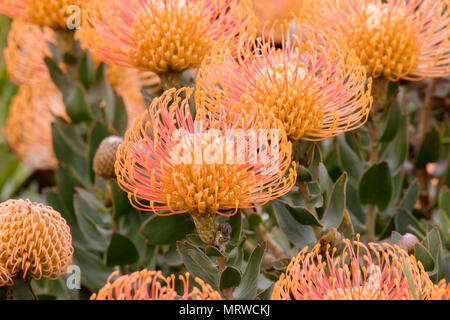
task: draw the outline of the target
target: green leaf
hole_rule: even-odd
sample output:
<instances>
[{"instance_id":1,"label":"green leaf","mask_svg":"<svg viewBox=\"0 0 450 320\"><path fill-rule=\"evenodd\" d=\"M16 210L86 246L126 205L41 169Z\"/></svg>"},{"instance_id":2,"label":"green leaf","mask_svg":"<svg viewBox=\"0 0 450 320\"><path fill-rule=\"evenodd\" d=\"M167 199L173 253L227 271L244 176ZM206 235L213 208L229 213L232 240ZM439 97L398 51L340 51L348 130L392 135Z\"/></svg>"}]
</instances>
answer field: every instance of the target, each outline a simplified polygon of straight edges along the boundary
<instances>
[{"instance_id":1,"label":"green leaf","mask_svg":"<svg viewBox=\"0 0 450 320\"><path fill-rule=\"evenodd\" d=\"M298 171L298 178L297 176L298 181L307 182L313 181L312 180L312 175L310 171L306 168L304 166L300 165Z\"/></svg>"},{"instance_id":2,"label":"green leaf","mask_svg":"<svg viewBox=\"0 0 450 320\"><path fill-rule=\"evenodd\" d=\"M234 215L229 218L229 222L232 231L230 237L230 244L234 246L235 246L239 243L242 231L242 215L239 209L238 212Z\"/></svg>"},{"instance_id":3,"label":"green leaf","mask_svg":"<svg viewBox=\"0 0 450 320\"><path fill-rule=\"evenodd\" d=\"M394 140L388 143L382 143L379 153L381 159L385 159L388 163L390 168L393 175L397 175L407 158L408 154L409 147L408 142L408 128L407 124L408 118L407 116L403 115L399 124L399 128L396 136Z\"/></svg>"},{"instance_id":4,"label":"green leaf","mask_svg":"<svg viewBox=\"0 0 450 320\"><path fill-rule=\"evenodd\" d=\"M179 240L185 239L186 235L194 231L194 224L188 214L179 214L175 215L164 216L152 215L143 225L141 231L143 235L148 241L149 244L157 245L158 244L172 244Z\"/></svg>"},{"instance_id":5,"label":"green leaf","mask_svg":"<svg viewBox=\"0 0 450 320\"><path fill-rule=\"evenodd\" d=\"M248 216L248 224L250 229L253 229L258 225L264 222L260 214L254 213L253 213Z\"/></svg>"},{"instance_id":6,"label":"green leaf","mask_svg":"<svg viewBox=\"0 0 450 320\"><path fill-rule=\"evenodd\" d=\"M236 299L241 300L251 300L255 298L257 294L258 286L258 280L261 266L265 249L266 249L266 243L264 243L257 245L250 257L245 271L242 277L241 284L234 290L233 294Z\"/></svg>"},{"instance_id":7,"label":"green leaf","mask_svg":"<svg viewBox=\"0 0 450 320\"><path fill-rule=\"evenodd\" d=\"M74 88L64 101L66 106L66 110L73 123L77 124L81 122L94 120L93 119L91 112L87 103L85 91L80 84L75 84Z\"/></svg>"},{"instance_id":8,"label":"green leaf","mask_svg":"<svg viewBox=\"0 0 450 320\"><path fill-rule=\"evenodd\" d=\"M400 242L402 238L402 235L399 233L395 231L392 232L391 240L393 244L400 246Z\"/></svg>"},{"instance_id":9,"label":"green leaf","mask_svg":"<svg viewBox=\"0 0 450 320\"><path fill-rule=\"evenodd\" d=\"M108 267L104 265L103 261L96 255L81 247L75 246L74 249L73 264L80 267L81 271L81 281L84 287L88 288L92 292L96 292L105 285L107 280L110 275L114 270L112 267Z\"/></svg>"},{"instance_id":10,"label":"green leaf","mask_svg":"<svg viewBox=\"0 0 450 320\"><path fill-rule=\"evenodd\" d=\"M58 63L53 59L49 57L45 57L44 60L46 64L53 82L54 82L61 92L64 98L64 99L68 97L73 88L73 83L71 79L66 75L63 72L58 65Z\"/></svg>"},{"instance_id":11,"label":"green leaf","mask_svg":"<svg viewBox=\"0 0 450 320\"><path fill-rule=\"evenodd\" d=\"M127 215L131 212L137 210L131 204L128 198L127 193L122 190L119 186L116 180L112 180L111 183L112 201L113 205L113 209L112 213L113 215L113 219L117 220L121 217Z\"/></svg>"},{"instance_id":12,"label":"green leaf","mask_svg":"<svg viewBox=\"0 0 450 320\"><path fill-rule=\"evenodd\" d=\"M186 242L178 242L177 247L182 260L184 264L191 274L195 277L199 277L214 288L218 290L219 280L219 274L218 270L216 266L202 251Z\"/></svg>"},{"instance_id":13,"label":"green leaf","mask_svg":"<svg viewBox=\"0 0 450 320\"><path fill-rule=\"evenodd\" d=\"M284 205L278 201L273 201L272 205L277 220L280 227L290 241L296 245L301 248L315 244L316 240L315 234L311 226L306 226L301 224L297 221L295 219Z\"/></svg>"},{"instance_id":14,"label":"green leaf","mask_svg":"<svg viewBox=\"0 0 450 320\"><path fill-rule=\"evenodd\" d=\"M134 263L139 260L139 253L136 247L132 241L125 236L117 233L114 233L112 237L106 250L105 257L105 264L108 266L129 265Z\"/></svg>"},{"instance_id":15,"label":"green leaf","mask_svg":"<svg viewBox=\"0 0 450 320\"><path fill-rule=\"evenodd\" d=\"M215 247L211 245L208 245L205 249L205 254L208 256L212 256L216 257L218 256L220 257L224 257L225 255L219 250Z\"/></svg>"},{"instance_id":16,"label":"green leaf","mask_svg":"<svg viewBox=\"0 0 450 320\"><path fill-rule=\"evenodd\" d=\"M326 230L329 228L338 228L342 221L344 216L345 207L346 191L347 178L347 174L344 172L334 185L331 194L326 210L321 220L324 230Z\"/></svg>"},{"instance_id":17,"label":"green leaf","mask_svg":"<svg viewBox=\"0 0 450 320\"><path fill-rule=\"evenodd\" d=\"M388 142L392 141L395 137L397 133L399 128L399 124L401 120L402 115L400 107L397 101L394 101L389 109L389 114L387 119L385 128L382 135L380 139L380 141L384 142Z\"/></svg>"},{"instance_id":18,"label":"green leaf","mask_svg":"<svg viewBox=\"0 0 450 320\"><path fill-rule=\"evenodd\" d=\"M392 184L392 179L390 171L387 162L383 161L381 163L374 165L367 170L363 175L360 181L359 186L359 196L361 204L365 205L370 204L375 205L382 211L387 208L391 198L393 185Z\"/></svg>"},{"instance_id":19,"label":"green leaf","mask_svg":"<svg viewBox=\"0 0 450 320\"><path fill-rule=\"evenodd\" d=\"M416 166L425 166L427 163L436 162L439 160L440 150L441 146L439 133L437 130L433 129L426 134L419 148L415 162Z\"/></svg>"},{"instance_id":20,"label":"green leaf","mask_svg":"<svg viewBox=\"0 0 450 320\"><path fill-rule=\"evenodd\" d=\"M86 52L80 62L78 69L78 77L85 87L89 87L94 83L96 75L96 70L95 63L92 58L89 52Z\"/></svg>"},{"instance_id":21,"label":"green leaf","mask_svg":"<svg viewBox=\"0 0 450 320\"><path fill-rule=\"evenodd\" d=\"M395 219L395 226L397 231L401 234L410 233L414 233L421 238L421 237L425 236L426 232L425 231L417 219L409 212L405 210L401 209L397 212Z\"/></svg>"},{"instance_id":22,"label":"green leaf","mask_svg":"<svg viewBox=\"0 0 450 320\"><path fill-rule=\"evenodd\" d=\"M435 262L431 254L430 253L422 244L418 243L415 247L415 258L422 262L425 271L432 271L434 268Z\"/></svg>"},{"instance_id":23,"label":"green leaf","mask_svg":"<svg viewBox=\"0 0 450 320\"><path fill-rule=\"evenodd\" d=\"M26 281L19 277L18 277L15 282L13 297L14 300L35 300L32 289L30 287L31 283L27 283Z\"/></svg>"},{"instance_id":24,"label":"green leaf","mask_svg":"<svg viewBox=\"0 0 450 320\"><path fill-rule=\"evenodd\" d=\"M409 187L406 192L399 205L400 207L401 208L410 211L413 209L416 202L419 196L420 192L420 187L416 179Z\"/></svg>"},{"instance_id":25,"label":"green leaf","mask_svg":"<svg viewBox=\"0 0 450 320\"><path fill-rule=\"evenodd\" d=\"M227 266L223 271L221 274L219 285L219 289L222 290L229 288L236 287L241 283L242 275L241 271L233 267L229 266Z\"/></svg>"},{"instance_id":26,"label":"green leaf","mask_svg":"<svg viewBox=\"0 0 450 320\"><path fill-rule=\"evenodd\" d=\"M441 190L441 191L439 195L439 207L446 213L448 218L450 219L450 189L446 186L444 186Z\"/></svg>"},{"instance_id":27,"label":"green leaf","mask_svg":"<svg viewBox=\"0 0 450 320\"><path fill-rule=\"evenodd\" d=\"M349 180L352 185L356 187L363 171L363 165L359 156L349 145L346 140L344 135L340 135L337 137L338 145L338 149L337 147L338 152L339 160L341 166L343 170L347 172L349 176Z\"/></svg>"},{"instance_id":28,"label":"green leaf","mask_svg":"<svg viewBox=\"0 0 450 320\"><path fill-rule=\"evenodd\" d=\"M299 222L300 224L305 225L317 226L322 227L322 225L319 220L315 213L305 208L288 208L289 212L291 213L295 220Z\"/></svg>"}]
</instances>

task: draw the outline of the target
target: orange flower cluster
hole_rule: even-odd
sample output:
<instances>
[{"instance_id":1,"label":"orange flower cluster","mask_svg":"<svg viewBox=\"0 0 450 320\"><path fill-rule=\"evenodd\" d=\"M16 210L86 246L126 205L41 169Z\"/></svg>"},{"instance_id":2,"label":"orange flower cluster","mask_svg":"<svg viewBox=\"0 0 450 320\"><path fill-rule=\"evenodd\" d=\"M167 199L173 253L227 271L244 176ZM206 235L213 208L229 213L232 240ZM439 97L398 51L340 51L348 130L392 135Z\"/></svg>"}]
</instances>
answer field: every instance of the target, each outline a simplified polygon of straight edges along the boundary
<instances>
[{"instance_id":1,"label":"orange flower cluster","mask_svg":"<svg viewBox=\"0 0 450 320\"><path fill-rule=\"evenodd\" d=\"M341 255L335 256L337 249L328 247L324 255L318 243L309 253L307 247L300 251L298 255L292 259L286 271L276 283L271 299L294 300L385 300L440 299L448 297L449 288L445 281L441 281L438 285L434 285L420 263L413 256L409 256L407 252L395 245L371 243L367 246L359 241L351 243L348 239L344 239L345 247Z\"/></svg>"},{"instance_id":2,"label":"orange flower cluster","mask_svg":"<svg viewBox=\"0 0 450 320\"><path fill-rule=\"evenodd\" d=\"M222 39L231 39L251 25L251 3L247 0L202 0L198 1L188 0L144 0L140 1L122 0L105 1L101 0L86 0L83 4L83 26L80 31L82 39L87 45L92 53L106 63L152 71L160 74L174 72L180 72L199 65L214 43Z\"/></svg>"},{"instance_id":3,"label":"orange flower cluster","mask_svg":"<svg viewBox=\"0 0 450 320\"><path fill-rule=\"evenodd\" d=\"M13 285L13 278L18 277L39 279L43 278L56 279L66 273L72 262L73 249L70 228L60 214L51 207L25 200L9 200L0 204L0 286Z\"/></svg>"},{"instance_id":4,"label":"orange flower cluster","mask_svg":"<svg viewBox=\"0 0 450 320\"><path fill-rule=\"evenodd\" d=\"M419 80L427 76L436 77L450 75L450 0L390 0L386 1L376 0L329 0L319 1L309 0L312 8L307 16L308 22L319 28L327 30L345 40L350 48L355 50L362 63L366 67L367 73L375 78L384 77L392 81L396 81L400 79Z\"/></svg>"},{"instance_id":5,"label":"orange flower cluster","mask_svg":"<svg viewBox=\"0 0 450 320\"><path fill-rule=\"evenodd\" d=\"M219 47L211 58L205 60L198 77L198 86L207 93L214 92L215 87L223 88L232 99L239 99L243 95L248 95L263 107L263 112L273 112L277 118L281 120L291 140L321 140L359 127L365 123L371 108L371 82L366 87L366 73L354 53L348 50L344 44L335 38L331 38L306 26L301 26L299 21L294 30L287 24L277 25L283 32L282 48L277 49L274 44L275 24L268 35L256 38L250 35L243 36L238 47L238 59L235 59L231 51L226 47Z\"/></svg>"},{"instance_id":6,"label":"orange flower cluster","mask_svg":"<svg viewBox=\"0 0 450 320\"><path fill-rule=\"evenodd\" d=\"M165 278L160 271L155 271L145 269L128 275L124 275L111 282L111 279L119 275L118 271L112 273L109 277L106 284L98 293L91 296L90 300L222 300L221 295L208 284L196 277L195 280L200 287L195 286L189 292L189 272L184 276L180 274L179 278L183 283L184 291L182 295L178 294L175 288L175 274Z\"/></svg>"},{"instance_id":7,"label":"orange flower cluster","mask_svg":"<svg viewBox=\"0 0 450 320\"><path fill-rule=\"evenodd\" d=\"M215 109L211 106L207 107L208 101L201 95L196 95L195 100L197 112L195 120L192 116L189 101L192 90L187 89L165 91L161 97L154 99L147 112L136 118L132 126L125 134L124 142L117 150L116 173L120 187L127 192L133 205L140 210L151 211L159 215L179 214L186 212L191 213L196 223L201 219L205 219L212 223L216 214L225 215L233 215L238 209L259 206L288 192L295 183L296 175L295 164L291 165L291 146L284 131L278 129L276 120L269 115L265 119L257 118L259 106L249 99L243 98L228 109L235 111L224 115L226 121L216 120L224 109L219 98ZM246 142L252 138L246 135L260 131L266 133L272 129L279 135L266 140L260 139L260 145ZM210 229L203 238L208 243L213 240ZM247 113L237 112L245 108ZM236 141L237 136L242 140Z\"/></svg>"},{"instance_id":8,"label":"orange flower cluster","mask_svg":"<svg viewBox=\"0 0 450 320\"><path fill-rule=\"evenodd\" d=\"M0 0L0 13L8 16L14 19L23 19L34 24L56 28L60 28L65 29L67 26L67 20L73 12L69 9L73 6L80 8L81 0L44 0L46 1L38 0Z\"/></svg>"}]
</instances>

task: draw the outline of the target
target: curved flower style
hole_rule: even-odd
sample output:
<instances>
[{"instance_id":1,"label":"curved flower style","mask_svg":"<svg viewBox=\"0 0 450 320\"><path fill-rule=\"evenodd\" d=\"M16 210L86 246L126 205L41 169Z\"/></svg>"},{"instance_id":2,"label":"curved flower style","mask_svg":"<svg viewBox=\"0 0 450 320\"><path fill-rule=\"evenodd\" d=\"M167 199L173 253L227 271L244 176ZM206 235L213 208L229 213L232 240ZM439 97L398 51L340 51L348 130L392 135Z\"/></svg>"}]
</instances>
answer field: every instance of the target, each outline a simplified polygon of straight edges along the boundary
<instances>
[{"instance_id":1,"label":"curved flower style","mask_svg":"<svg viewBox=\"0 0 450 320\"><path fill-rule=\"evenodd\" d=\"M80 8L81 0L44 0L46 1L38 0L0 0L0 13L8 16L14 19L20 18L37 25L46 26L54 28L61 28L65 29L67 26L67 20L73 13L70 6L76 6Z\"/></svg>"},{"instance_id":2,"label":"curved flower style","mask_svg":"<svg viewBox=\"0 0 450 320\"><path fill-rule=\"evenodd\" d=\"M111 279L119 275L118 271L113 272L109 277L106 284L98 293L91 296L90 300L222 300L222 296L208 284L204 283L200 278L194 278L200 288L196 286L189 292L189 282L190 274L180 275L179 278L183 283L184 291L183 295L179 295L175 289L175 274L168 277L164 277L161 271L156 271L144 269L128 275L121 276L112 282Z\"/></svg>"},{"instance_id":3,"label":"curved flower style","mask_svg":"<svg viewBox=\"0 0 450 320\"><path fill-rule=\"evenodd\" d=\"M286 271L276 283L271 299L320 300L387 300L426 299L435 298L443 295L444 283L439 287L434 285L425 271L421 263L415 260L414 256L409 256L407 252L395 245L371 243L367 246L357 240L352 245L349 239L344 239L345 247L341 256L335 257L336 249L326 251L323 255L319 244L314 247L310 253L306 247L295 257L291 261Z\"/></svg>"},{"instance_id":4,"label":"curved flower style","mask_svg":"<svg viewBox=\"0 0 450 320\"><path fill-rule=\"evenodd\" d=\"M52 82L48 69L44 61L45 56L51 56L50 50L47 44L48 42L55 43L56 39L53 29L42 27L17 19L12 21L7 40L7 46L4 50L4 58L6 69L9 79L17 85L48 86L48 83Z\"/></svg>"},{"instance_id":5,"label":"curved flower style","mask_svg":"<svg viewBox=\"0 0 450 320\"><path fill-rule=\"evenodd\" d=\"M56 168L58 164L53 148L51 123L58 117L67 118L62 96L57 87L20 86L17 94L12 100L8 116L3 130L3 134L7 143L13 152L20 158L23 163L36 170L52 170Z\"/></svg>"},{"instance_id":6,"label":"curved flower style","mask_svg":"<svg viewBox=\"0 0 450 320\"><path fill-rule=\"evenodd\" d=\"M286 193L293 187L296 177L295 163L291 168L291 143L287 141L286 133L276 127L277 122L269 114L265 120L256 117L258 106L248 99L242 99L229 109L236 110L250 110L245 115L240 112L229 113L226 120L215 120L219 117L208 110L222 110L220 102L213 108L207 108L205 98L201 95L195 96L197 113L195 123L190 111L189 100L192 90L185 88L177 91L173 89L167 91L159 98L154 99L148 111L136 118L133 125L125 134L124 142L117 151L115 170L120 187L128 193L130 200L135 207L145 211L151 211L159 215L168 215L189 212L193 217L200 235L205 242L211 243L213 235L210 229L206 229L201 226L213 224L215 215L234 215L238 209L260 206Z\"/></svg>"},{"instance_id":7,"label":"curved flower style","mask_svg":"<svg viewBox=\"0 0 450 320\"><path fill-rule=\"evenodd\" d=\"M371 81L366 88L366 74L358 59L335 38L329 38L322 34L298 23L292 33L288 24L278 25L277 29L284 28L282 48L276 50L273 36L275 24L266 40L264 34L261 39L250 36L241 37L237 61L226 47L217 47L211 58L205 60L198 74L197 85L208 95L218 86L228 93L231 98L237 99L246 93L264 108L265 112L273 112L277 118L281 120L291 140L321 140L359 127L364 124L370 111L372 98L370 97Z\"/></svg>"},{"instance_id":8,"label":"curved flower style","mask_svg":"<svg viewBox=\"0 0 450 320\"><path fill-rule=\"evenodd\" d=\"M350 47L355 50L362 63L366 67L367 73L375 78L384 77L392 81L396 81L400 79L419 80L425 77L435 77L446 76L450 74L450 0L390 0L382 2L381 0L327 0L325 1L312 1L312 12L306 17L310 17L310 22L320 28L324 28L346 41Z\"/></svg>"},{"instance_id":9,"label":"curved flower style","mask_svg":"<svg viewBox=\"0 0 450 320\"><path fill-rule=\"evenodd\" d=\"M247 0L141 0L137 1L127 0L85 0L83 8L83 26L80 30L81 37L92 53L106 63L152 71L161 74L180 72L199 65L214 43L222 39L230 39L251 25L252 17L251 3Z\"/></svg>"},{"instance_id":10,"label":"curved flower style","mask_svg":"<svg viewBox=\"0 0 450 320\"><path fill-rule=\"evenodd\" d=\"M51 207L25 200L9 200L0 204L0 269L6 270L10 280L2 285L12 285L11 280L16 277L33 278L38 280L42 278L56 279L65 274L72 262L73 249L70 228L60 214Z\"/></svg>"}]
</instances>

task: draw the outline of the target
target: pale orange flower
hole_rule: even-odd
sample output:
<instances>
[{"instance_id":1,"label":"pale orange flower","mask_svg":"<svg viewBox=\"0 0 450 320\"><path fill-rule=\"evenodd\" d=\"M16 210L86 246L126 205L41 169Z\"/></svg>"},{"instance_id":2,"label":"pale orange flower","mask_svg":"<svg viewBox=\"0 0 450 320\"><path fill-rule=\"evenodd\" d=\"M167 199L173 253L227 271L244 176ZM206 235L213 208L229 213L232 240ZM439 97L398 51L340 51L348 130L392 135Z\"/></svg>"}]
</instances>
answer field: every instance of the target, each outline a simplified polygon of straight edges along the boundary
<instances>
[{"instance_id":1,"label":"pale orange flower","mask_svg":"<svg viewBox=\"0 0 450 320\"><path fill-rule=\"evenodd\" d=\"M309 22L320 28L326 29L346 41L349 47L354 49L362 63L366 67L368 75L375 78L384 77L392 81L396 81L400 79L419 80L425 77L438 77L450 75L450 0L389 0L385 1L377 0L309 0L314 7L307 16Z\"/></svg>"},{"instance_id":2,"label":"pale orange flower","mask_svg":"<svg viewBox=\"0 0 450 320\"><path fill-rule=\"evenodd\" d=\"M92 53L106 63L152 71L161 74L180 72L199 65L214 43L222 39L230 39L234 37L250 24L252 15L251 4L248 0L144 0L137 1L127 0L88 0L83 3L83 26L80 31L83 41Z\"/></svg>"},{"instance_id":3,"label":"pale orange flower","mask_svg":"<svg viewBox=\"0 0 450 320\"><path fill-rule=\"evenodd\" d=\"M67 19L74 13L70 10L72 5L80 8L81 0L0 0L0 13L8 16L14 19L20 18L37 25L46 26L54 28L60 28L65 29L67 26Z\"/></svg>"},{"instance_id":4,"label":"pale orange flower","mask_svg":"<svg viewBox=\"0 0 450 320\"><path fill-rule=\"evenodd\" d=\"M265 112L272 112L283 123L290 140L320 140L358 128L365 123L371 108L371 82L366 86L366 73L353 52L348 50L338 39L329 37L298 22L293 31L289 24L275 25L284 30L281 49L274 46L273 29L260 39L250 35L242 37L238 48L239 58L235 59L230 50L222 46L217 48L212 57L205 60L197 78L198 88L208 94L218 87L227 92L230 98L236 99L245 94L251 97L262 106Z\"/></svg>"},{"instance_id":5,"label":"pale orange flower","mask_svg":"<svg viewBox=\"0 0 450 320\"><path fill-rule=\"evenodd\" d=\"M127 275L120 276L111 283L112 279L120 274L118 271L113 272L109 277L106 284L98 293L91 296L90 300L223 300L220 294L199 278L195 278L197 285L190 290L189 285L190 274L180 275L179 278L183 283L183 294L179 295L175 288L175 274L168 277L164 277L161 271L156 271L144 269L143 270Z\"/></svg>"},{"instance_id":6,"label":"pale orange flower","mask_svg":"<svg viewBox=\"0 0 450 320\"><path fill-rule=\"evenodd\" d=\"M205 108L207 103L202 95L195 96L196 117L192 118L189 99L193 90L185 88L177 91L168 89L161 97L154 99L148 110L135 119L134 123L125 134L124 142L117 151L116 172L119 184L128 194L130 200L135 207L145 211L151 211L159 215L190 213L196 222L199 233L207 244L212 241L213 232L209 228L214 222L215 215L234 215L238 209L259 206L288 192L294 184L296 177L295 164L291 165L291 156L292 148L283 129L279 131L275 119L269 115L264 119L257 119L257 106L250 99L242 99L230 108L237 111L246 108L249 112L245 114L238 112L228 114L226 120L217 120L210 110L222 110L220 101L216 104L217 108ZM265 134L269 132L278 134L265 141L260 139L260 145L249 142L251 134L261 132Z\"/></svg>"},{"instance_id":7,"label":"pale orange flower","mask_svg":"<svg viewBox=\"0 0 450 320\"><path fill-rule=\"evenodd\" d=\"M18 93L13 98L11 103L9 113L3 131L3 135L8 145L15 154L20 158L23 163L36 170L52 170L57 168L58 162L53 149L52 128L51 126L56 117L68 118L60 91L55 86L43 87L26 85L19 87Z\"/></svg>"},{"instance_id":8,"label":"pale orange flower","mask_svg":"<svg viewBox=\"0 0 450 320\"><path fill-rule=\"evenodd\" d=\"M4 58L6 69L9 79L17 85L49 86L49 82L52 82L48 69L43 59L51 54L48 43L56 44L55 34L53 30L47 27L41 27L19 19L12 21L10 29L8 33L7 42L7 46L4 50Z\"/></svg>"},{"instance_id":9,"label":"pale orange flower","mask_svg":"<svg viewBox=\"0 0 450 320\"><path fill-rule=\"evenodd\" d=\"M26 200L11 200L0 203L0 269L6 270L7 274L6 281L0 285L12 285L12 279L16 277L39 279L43 278L56 279L65 274L72 263L73 250L70 229L66 222L59 212L48 206Z\"/></svg>"},{"instance_id":10,"label":"pale orange flower","mask_svg":"<svg viewBox=\"0 0 450 320\"><path fill-rule=\"evenodd\" d=\"M396 245L371 243L366 245L356 240L353 244L348 240L344 239L345 247L340 255L336 257L336 248L327 250L323 253L319 243L309 253L307 247L300 251L298 255L292 259L285 273L281 275L275 286L271 299L280 300L391 300L430 299L441 298L445 293L445 285L442 281L439 286L434 285L420 262Z\"/></svg>"}]
</instances>

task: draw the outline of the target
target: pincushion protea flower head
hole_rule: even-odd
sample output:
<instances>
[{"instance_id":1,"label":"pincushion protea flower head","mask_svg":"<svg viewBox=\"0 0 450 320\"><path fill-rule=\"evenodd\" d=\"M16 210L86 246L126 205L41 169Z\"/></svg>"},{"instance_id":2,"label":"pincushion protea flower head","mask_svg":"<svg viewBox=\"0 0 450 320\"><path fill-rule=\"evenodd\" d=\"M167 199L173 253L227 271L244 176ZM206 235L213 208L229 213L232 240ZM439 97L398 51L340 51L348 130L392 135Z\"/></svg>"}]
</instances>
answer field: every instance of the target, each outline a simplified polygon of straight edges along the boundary
<instances>
[{"instance_id":1,"label":"pincushion protea flower head","mask_svg":"<svg viewBox=\"0 0 450 320\"><path fill-rule=\"evenodd\" d=\"M44 87L24 85L20 87L18 92L11 102L9 113L3 130L3 134L8 145L15 154L20 158L23 163L36 170L52 170L56 168L58 164L53 148L51 123L59 116L68 120L68 118L62 96L59 90L54 86Z\"/></svg>"},{"instance_id":2,"label":"pincushion protea flower head","mask_svg":"<svg viewBox=\"0 0 450 320\"><path fill-rule=\"evenodd\" d=\"M4 58L6 69L9 79L17 85L21 85L46 86L52 81L44 60L45 56L52 56L47 43L55 43L56 40L54 31L50 28L37 26L19 19L12 21L7 40L7 46L4 50Z\"/></svg>"},{"instance_id":3,"label":"pincushion protea flower head","mask_svg":"<svg viewBox=\"0 0 450 320\"><path fill-rule=\"evenodd\" d=\"M219 101L214 108L206 108L207 100L201 95L196 95L195 100L197 112L195 119L191 115L189 100L193 90L185 88L177 91L173 89L167 91L159 98L154 99L148 110L135 119L133 126L125 133L124 143L118 148L115 168L119 184L124 191L128 192L129 199L135 207L145 211L151 211L159 215L190 213L203 240L208 243L214 240L214 231L210 229L214 224L214 215L234 215L238 209L259 206L288 192L295 183L296 175L295 165L291 166L291 144L287 140L286 133L278 128L279 123L269 113L265 119L256 118L258 106L251 100L243 98L230 108L236 112L225 115L219 121L213 110L220 112L224 109ZM249 110L245 114L235 111L244 109Z\"/></svg>"},{"instance_id":4,"label":"pincushion protea flower head","mask_svg":"<svg viewBox=\"0 0 450 320\"><path fill-rule=\"evenodd\" d=\"M263 107L266 112L272 112L283 123L289 138L293 140L321 140L359 127L364 124L370 111L371 103L370 91L371 81L366 87L366 75L364 69L352 51L348 51L338 39L329 37L304 25L298 23L292 33L288 23L275 26L284 28L282 46L279 50L275 47L273 35L275 28L271 27L271 32L262 37L243 36L238 47L239 57L237 61L226 47L217 47L213 55L205 60L198 74L197 84L203 92L214 92L214 88L219 87L228 93L230 98L237 99L244 94L248 95Z\"/></svg>"},{"instance_id":5,"label":"pincushion protea flower head","mask_svg":"<svg viewBox=\"0 0 450 320\"><path fill-rule=\"evenodd\" d=\"M39 279L43 278L56 279L66 273L72 262L73 249L70 228L60 214L51 207L25 200L9 200L0 204L0 268L7 271L10 279L17 277ZM11 281L2 285L12 285Z\"/></svg>"},{"instance_id":6,"label":"pincushion protea flower head","mask_svg":"<svg viewBox=\"0 0 450 320\"><path fill-rule=\"evenodd\" d=\"M326 29L340 37L348 43L349 47L354 49L365 67L369 76L376 78L383 77L395 82L400 79L417 80L430 76L435 77L446 76L450 74L450 0L389 0L385 1L377 0L328 0L318 1L308 0L313 4L309 16L311 23L320 28Z\"/></svg>"},{"instance_id":7,"label":"pincushion protea flower head","mask_svg":"<svg viewBox=\"0 0 450 320\"><path fill-rule=\"evenodd\" d=\"M20 18L37 25L46 26L54 28L61 28L65 29L67 26L67 19L70 17L71 11L69 10L71 6L80 6L82 0L44 0L46 1L38 0L0 0L0 13L8 16L14 19Z\"/></svg>"},{"instance_id":8,"label":"pincushion protea flower head","mask_svg":"<svg viewBox=\"0 0 450 320\"><path fill-rule=\"evenodd\" d=\"M316 245L309 253L306 247L295 257L291 261L286 271L275 284L271 299L320 300L383 300L428 299L442 295L444 286L440 284L440 290L432 283L420 262L396 245L371 243L367 246L359 241L354 241L353 246L349 239L344 239L345 246L341 256L335 256L336 248L326 250L325 254L321 253L320 244Z\"/></svg>"},{"instance_id":9,"label":"pincushion protea flower head","mask_svg":"<svg viewBox=\"0 0 450 320\"><path fill-rule=\"evenodd\" d=\"M251 3L247 0L141 0L137 1L127 0L86 0L83 4L83 26L80 31L83 41L89 48L91 52L106 63L152 71L162 75L183 71L200 65L202 60L214 43L222 39L231 39L243 30L252 25L252 16Z\"/></svg>"},{"instance_id":10,"label":"pincushion protea flower head","mask_svg":"<svg viewBox=\"0 0 450 320\"><path fill-rule=\"evenodd\" d=\"M200 287L195 286L189 292L189 284L190 274L180 275L179 278L183 283L184 291L182 295L178 294L175 288L175 274L168 277L164 277L161 271L156 271L144 269L128 275L123 275L111 282L111 279L119 275L118 271L113 272L109 277L106 284L98 293L91 296L90 300L222 300L222 296L208 284L204 283L201 279L195 277L195 280Z\"/></svg>"}]
</instances>

